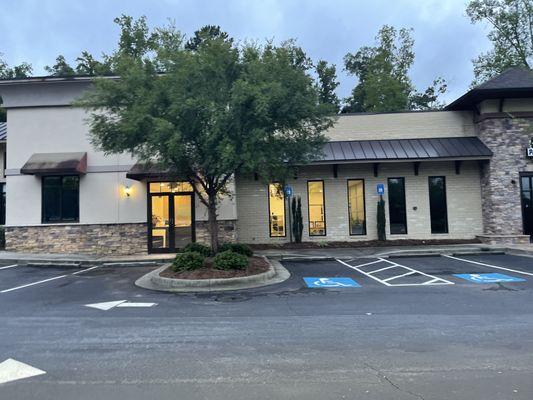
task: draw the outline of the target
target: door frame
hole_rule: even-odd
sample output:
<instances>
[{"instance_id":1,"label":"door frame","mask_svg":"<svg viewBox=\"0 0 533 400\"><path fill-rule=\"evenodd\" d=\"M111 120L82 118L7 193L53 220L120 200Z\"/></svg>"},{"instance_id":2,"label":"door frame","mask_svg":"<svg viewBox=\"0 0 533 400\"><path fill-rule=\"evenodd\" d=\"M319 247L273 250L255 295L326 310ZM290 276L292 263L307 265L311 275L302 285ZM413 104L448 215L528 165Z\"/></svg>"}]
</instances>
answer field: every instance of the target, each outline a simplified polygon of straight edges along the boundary
<instances>
[{"instance_id":1,"label":"door frame","mask_svg":"<svg viewBox=\"0 0 533 400\"><path fill-rule=\"evenodd\" d=\"M524 203L522 195L523 190L522 183L522 178L526 177L531 179L530 185L530 190L532 197L532 198L531 202L533 206L533 186L531 186L532 183L533 185L533 172L520 172L519 175L520 182L519 183L519 191L521 208L522 224L522 232L524 235L528 235L525 233L526 229L526 221L524 213ZM530 235L533 239L533 235L530 234Z\"/></svg>"},{"instance_id":2,"label":"door frame","mask_svg":"<svg viewBox=\"0 0 533 400\"><path fill-rule=\"evenodd\" d=\"M175 182L173 181L151 181L147 182L147 235L148 253L175 253L177 250L174 245L175 241L174 208L175 204L174 199L177 196L190 196L191 200L191 242L196 242L195 207L195 197L194 192L189 191L185 192L166 192L150 193L150 183L158 183ZM165 248L153 248L152 243L152 196L167 196L169 199L169 217L171 215L169 229L169 247Z\"/></svg>"}]
</instances>

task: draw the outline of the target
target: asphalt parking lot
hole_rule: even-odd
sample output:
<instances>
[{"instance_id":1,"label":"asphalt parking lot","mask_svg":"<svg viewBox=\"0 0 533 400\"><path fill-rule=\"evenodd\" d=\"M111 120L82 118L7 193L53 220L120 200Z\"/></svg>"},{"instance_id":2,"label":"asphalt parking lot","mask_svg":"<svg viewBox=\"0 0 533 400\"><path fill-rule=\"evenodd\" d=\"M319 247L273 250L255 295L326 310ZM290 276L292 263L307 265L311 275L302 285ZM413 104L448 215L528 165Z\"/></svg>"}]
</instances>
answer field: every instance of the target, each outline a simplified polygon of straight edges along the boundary
<instances>
[{"instance_id":1,"label":"asphalt parking lot","mask_svg":"<svg viewBox=\"0 0 533 400\"><path fill-rule=\"evenodd\" d=\"M0 362L11 358L46 373L15 381L0 367L0 398L20 399L175 398L177 390L183 399L249 399L252 390L255 398L333 399L344 398L395 399L467 399L530 399L533 393L533 258L507 255L469 255L453 257L369 258L313 261L283 260L292 277L281 284L238 292L195 294L174 294L149 291L135 287L132 282L153 268L72 268L0 265Z\"/></svg>"}]
</instances>

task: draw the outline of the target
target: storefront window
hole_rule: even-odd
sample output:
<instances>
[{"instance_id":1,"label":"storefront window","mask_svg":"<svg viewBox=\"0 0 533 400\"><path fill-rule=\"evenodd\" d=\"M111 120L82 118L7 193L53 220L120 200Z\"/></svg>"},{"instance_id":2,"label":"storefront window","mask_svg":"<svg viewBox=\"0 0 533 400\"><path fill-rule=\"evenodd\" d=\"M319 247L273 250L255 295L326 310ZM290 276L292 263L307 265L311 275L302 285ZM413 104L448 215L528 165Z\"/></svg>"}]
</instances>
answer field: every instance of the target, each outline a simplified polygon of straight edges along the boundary
<instances>
[{"instance_id":1,"label":"storefront window","mask_svg":"<svg viewBox=\"0 0 533 400\"><path fill-rule=\"evenodd\" d=\"M325 206L324 189L324 181L308 181L308 203L309 225L309 236L326 236Z\"/></svg>"},{"instance_id":2,"label":"storefront window","mask_svg":"<svg viewBox=\"0 0 533 400\"><path fill-rule=\"evenodd\" d=\"M0 187L0 225L5 225L6 213L6 184L1 182Z\"/></svg>"},{"instance_id":3,"label":"storefront window","mask_svg":"<svg viewBox=\"0 0 533 400\"><path fill-rule=\"evenodd\" d=\"M57 222L75 222L79 220L79 176L46 176L42 178L42 219L44 223Z\"/></svg>"},{"instance_id":4,"label":"storefront window","mask_svg":"<svg viewBox=\"0 0 533 400\"><path fill-rule=\"evenodd\" d=\"M193 192L193 186L188 182L151 182L149 186L150 193L166 193L187 192Z\"/></svg>"},{"instance_id":5,"label":"storefront window","mask_svg":"<svg viewBox=\"0 0 533 400\"><path fill-rule=\"evenodd\" d=\"M404 178L388 178L388 190L389 210L390 232L392 234L407 234L406 208L405 189L405 183Z\"/></svg>"},{"instance_id":6,"label":"storefront window","mask_svg":"<svg viewBox=\"0 0 533 400\"><path fill-rule=\"evenodd\" d=\"M525 235L533 235L533 176L521 176L521 197L522 205L523 227L523 231Z\"/></svg>"},{"instance_id":7,"label":"storefront window","mask_svg":"<svg viewBox=\"0 0 533 400\"><path fill-rule=\"evenodd\" d=\"M349 225L350 235L366 235L365 205L364 184L364 180L348 180L348 199L349 221Z\"/></svg>"},{"instance_id":8,"label":"storefront window","mask_svg":"<svg viewBox=\"0 0 533 400\"><path fill-rule=\"evenodd\" d=\"M270 237L282 237L286 236L285 225L285 201L282 184L277 183L272 183L268 185L269 195L269 221Z\"/></svg>"},{"instance_id":9,"label":"storefront window","mask_svg":"<svg viewBox=\"0 0 533 400\"><path fill-rule=\"evenodd\" d=\"M430 207L431 227L431 231L433 234L448 233L447 209L445 177L442 176L438 177L429 177L429 193Z\"/></svg>"}]
</instances>

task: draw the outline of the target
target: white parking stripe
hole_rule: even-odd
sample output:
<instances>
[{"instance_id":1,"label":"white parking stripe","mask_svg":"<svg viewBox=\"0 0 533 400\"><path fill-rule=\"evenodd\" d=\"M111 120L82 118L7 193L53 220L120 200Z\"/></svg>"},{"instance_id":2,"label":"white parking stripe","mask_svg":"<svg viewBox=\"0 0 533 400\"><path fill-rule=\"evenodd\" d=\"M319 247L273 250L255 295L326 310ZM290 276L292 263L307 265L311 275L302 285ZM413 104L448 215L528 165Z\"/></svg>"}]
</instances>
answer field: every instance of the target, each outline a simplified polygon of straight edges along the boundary
<instances>
[{"instance_id":1,"label":"white parking stripe","mask_svg":"<svg viewBox=\"0 0 533 400\"><path fill-rule=\"evenodd\" d=\"M391 286L390 284L381 280L362 270L355 266L353 266L339 259L336 259L338 262L350 268L355 270L360 273L383 284L387 286Z\"/></svg>"},{"instance_id":2,"label":"white parking stripe","mask_svg":"<svg viewBox=\"0 0 533 400\"><path fill-rule=\"evenodd\" d=\"M475 261L470 260L448 255L442 255L445 257L456 260L470 263L487 267L506 271L531 276L533 276L533 273L526 272L509 268L498 266L493 265Z\"/></svg>"},{"instance_id":3,"label":"white parking stripe","mask_svg":"<svg viewBox=\"0 0 533 400\"><path fill-rule=\"evenodd\" d=\"M382 260L389 263L415 272L421 275L426 276L433 279L438 279L438 280L446 283L447 284L454 284L454 282L448 281L448 280L430 275L423 272L394 262L381 258L380 259Z\"/></svg>"},{"instance_id":4,"label":"white parking stripe","mask_svg":"<svg viewBox=\"0 0 533 400\"><path fill-rule=\"evenodd\" d=\"M382 262L382 261L378 259L379 260L377 260L370 262L354 266L357 267L362 267L378 263ZM349 261L351 260L347 260L347 262Z\"/></svg>"},{"instance_id":5,"label":"white parking stripe","mask_svg":"<svg viewBox=\"0 0 533 400\"><path fill-rule=\"evenodd\" d=\"M17 267L18 265L19 264L16 264L12 265L0 267L0 271L1 270Z\"/></svg>"},{"instance_id":6,"label":"white parking stripe","mask_svg":"<svg viewBox=\"0 0 533 400\"><path fill-rule=\"evenodd\" d=\"M392 277L385 279L382 281L386 282L399 278L411 275L417 273L414 271L409 271L407 273Z\"/></svg>"},{"instance_id":7,"label":"white parking stripe","mask_svg":"<svg viewBox=\"0 0 533 400\"><path fill-rule=\"evenodd\" d=\"M337 259L337 261L346 266L384 285L389 286L419 286L426 285L424 286L437 285L452 285L455 283L445 279L428 274L383 258L377 258L379 259L371 263L364 264L353 266L341 260ZM415 283L390 283L390 281L415 274L424 276L431 279L425 282ZM394 268L399 268L408 271L385 279L380 279L373 275L381 271L387 270ZM390 264L390 266L367 272L359 268L360 267L366 265L374 264L380 262L384 262Z\"/></svg>"},{"instance_id":8,"label":"white parking stripe","mask_svg":"<svg viewBox=\"0 0 533 400\"><path fill-rule=\"evenodd\" d=\"M396 265L392 265L387 267L386 267L378 269L379 270L368 271L369 274L372 274L380 272L386 270L398 267Z\"/></svg>"},{"instance_id":9,"label":"white parking stripe","mask_svg":"<svg viewBox=\"0 0 533 400\"><path fill-rule=\"evenodd\" d=\"M95 269L98 268L102 267L102 265L98 265L96 266L92 266L94 267L87 268L83 270L72 273L72 275L76 275L84 273Z\"/></svg>"},{"instance_id":10,"label":"white parking stripe","mask_svg":"<svg viewBox=\"0 0 533 400\"><path fill-rule=\"evenodd\" d=\"M64 278L70 275L76 275L96 269L101 267L101 265L99 265L92 267L88 268L75 272L71 274L66 274L55 277L50 278L43 280L27 284L12 288L7 289L0 291L0 293L5 293L25 288L29 287L48 282L59 279ZM16 265L12 266L9 267L15 267Z\"/></svg>"},{"instance_id":11,"label":"white parking stripe","mask_svg":"<svg viewBox=\"0 0 533 400\"><path fill-rule=\"evenodd\" d=\"M65 277L69 275L62 275L60 276L59 276L43 280L24 285L8 289L0 291L0 293L5 293L24 288L36 285L54 280L60 279Z\"/></svg>"}]
</instances>

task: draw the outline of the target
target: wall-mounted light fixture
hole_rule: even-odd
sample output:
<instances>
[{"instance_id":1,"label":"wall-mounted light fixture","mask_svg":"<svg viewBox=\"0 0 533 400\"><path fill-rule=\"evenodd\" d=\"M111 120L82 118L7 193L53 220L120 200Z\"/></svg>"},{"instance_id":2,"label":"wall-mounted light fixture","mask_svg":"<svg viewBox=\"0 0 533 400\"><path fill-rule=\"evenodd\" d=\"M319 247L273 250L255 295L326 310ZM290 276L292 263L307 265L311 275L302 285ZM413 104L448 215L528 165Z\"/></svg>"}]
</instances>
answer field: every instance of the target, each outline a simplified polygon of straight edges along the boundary
<instances>
[{"instance_id":1,"label":"wall-mounted light fixture","mask_svg":"<svg viewBox=\"0 0 533 400\"><path fill-rule=\"evenodd\" d=\"M124 192L126 196L126 197L130 197L132 192L132 190L131 186L127 185L125 185L124 188Z\"/></svg>"}]
</instances>

